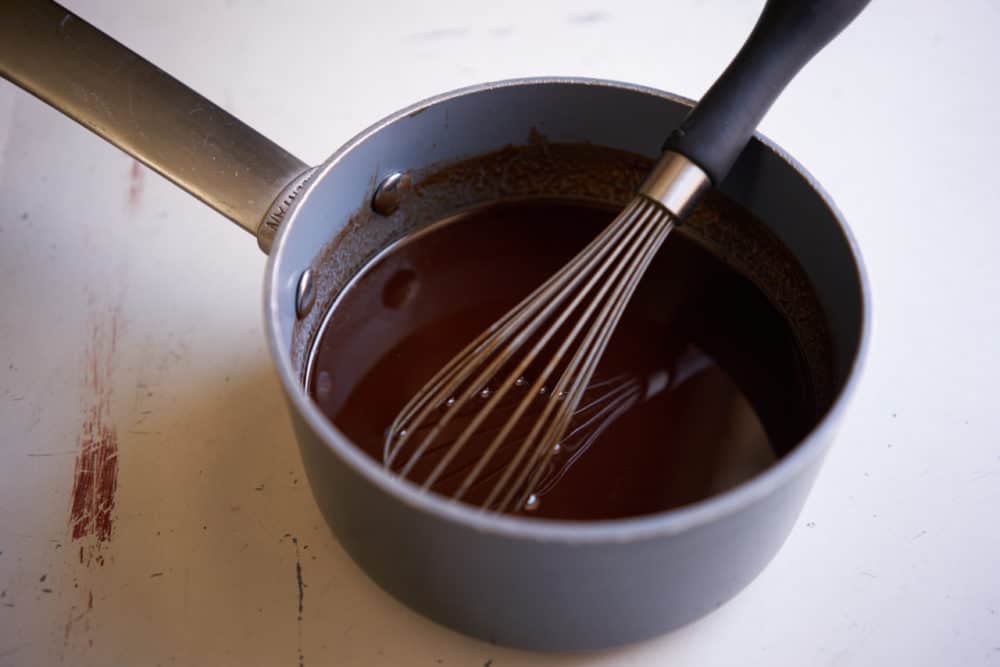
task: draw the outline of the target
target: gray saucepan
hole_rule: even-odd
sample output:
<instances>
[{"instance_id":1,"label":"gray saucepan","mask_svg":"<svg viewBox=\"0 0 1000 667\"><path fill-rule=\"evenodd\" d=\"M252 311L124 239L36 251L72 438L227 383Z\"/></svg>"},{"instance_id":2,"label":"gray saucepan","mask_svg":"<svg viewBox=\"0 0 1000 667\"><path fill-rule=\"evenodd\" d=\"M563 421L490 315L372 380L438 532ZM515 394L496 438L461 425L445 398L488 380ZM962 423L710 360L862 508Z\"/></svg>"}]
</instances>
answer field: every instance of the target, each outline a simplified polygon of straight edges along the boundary
<instances>
[{"instance_id":1,"label":"gray saucepan","mask_svg":"<svg viewBox=\"0 0 1000 667\"><path fill-rule=\"evenodd\" d=\"M318 167L312 169L146 61L58 5L38 0L10 0L0 4L0 73L136 157L251 232L269 255L264 282L264 314L270 351L282 383L313 494L334 533L359 566L384 589L418 612L466 634L508 645L541 650L587 650L631 642L662 633L704 615L738 593L766 566L789 534L857 384L870 329L868 289L859 252L839 211L810 175L775 144L758 134L719 189L758 216L797 257L814 285L830 322L835 353L836 400L814 430L774 466L731 490L677 510L631 519L590 522L559 522L490 515L428 493L389 474L359 450L320 411L303 388L303 320L316 316L368 256L406 232L390 223L378 230L351 227L352 216L371 202L376 186L392 173L406 173L524 143L531 132L540 131L551 141L589 143L657 157L660 138L683 118L691 102L668 93L629 84L581 79L543 78L485 84L438 96L393 114L360 133ZM316 258L333 254L340 269L321 281L312 274Z\"/></svg>"}]
</instances>

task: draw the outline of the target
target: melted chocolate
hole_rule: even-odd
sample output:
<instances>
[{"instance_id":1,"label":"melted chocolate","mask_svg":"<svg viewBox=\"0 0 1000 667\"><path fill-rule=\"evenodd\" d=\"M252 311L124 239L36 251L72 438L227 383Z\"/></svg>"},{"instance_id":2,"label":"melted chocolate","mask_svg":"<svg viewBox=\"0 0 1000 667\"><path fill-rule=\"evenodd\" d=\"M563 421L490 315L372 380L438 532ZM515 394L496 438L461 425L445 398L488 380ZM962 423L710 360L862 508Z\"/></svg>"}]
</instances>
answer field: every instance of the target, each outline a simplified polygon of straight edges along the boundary
<instances>
[{"instance_id":1,"label":"melted chocolate","mask_svg":"<svg viewBox=\"0 0 1000 667\"><path fill-rule=\"evenodd\" d=\"M686 234L675 232L668 238L628 306L559 453L535 489L540 502L526 515L562 519L601 519L648 514L695 502L755 475L786 453L814 426L824 406L792 323L757 285ZM381 463L387 427L414 393L462 347L571 258L612 219L616 210L591 203L537 199L489 206L423 230L376 257L340 295L318 339L309 375L309 392L327 416L365 452ZM454 489L462 475L451 475L434 488L444 494ZM468 496L470 503L482 499L489 488L489 478ZM418 482L436 461L431 457L411 475ZM485 442L470 443L468 455L472 457ZM806 283L797 290L813 295Z\"/></svg>"}]
</instances>

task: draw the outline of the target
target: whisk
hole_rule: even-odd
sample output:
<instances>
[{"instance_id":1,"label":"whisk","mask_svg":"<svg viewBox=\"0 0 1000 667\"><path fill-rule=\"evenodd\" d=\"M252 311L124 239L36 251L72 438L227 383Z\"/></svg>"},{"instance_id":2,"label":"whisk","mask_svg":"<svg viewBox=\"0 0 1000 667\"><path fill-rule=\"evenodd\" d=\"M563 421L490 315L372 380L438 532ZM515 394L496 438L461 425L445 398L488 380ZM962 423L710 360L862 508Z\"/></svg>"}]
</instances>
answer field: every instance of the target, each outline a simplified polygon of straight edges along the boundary
<instances>
[{"instance_id":1,"label":"whisk","mask_svg":"<svg viewBox=\"0 0 1000 667\"><path fill-rule=\"evenodd\" d=\"M539 480L525 501L524 508L530 511L538 506L540 497L553 487L606 430L633 407L660 394L671 384L671 374L665 370L658 370L643 377L635 373L624 372L608 377L593 380L585 390L579 404L573 413L566 433L553 446L553 458L544 468ZM443 457L454 451L453 441L479 412L477 405L471 403L455 413L449 426L422 455L420 464L434 468ZM480 425L477 435L482 438L497 434L529 388L526 381L514 386L511 391L490 414L489 425ZM455 480L461 481L478 459L458 456L451 460L451 465L434 481L438 488L453 486ZM465 490L474 492L494 481L506 469L504 452L501 448L498 464L486 467L477 479ZM528 431L522 428L508 435L506 446L508 450L522 441ZM387 438L383 453L383 461L390 460L397 445ZM427 431L437 426L433 417L418 428ZM420 432L414 434L419 441Z\"/></svg>"},{"instance_id":2,"label":"whisk","mask_svg":"<svg viewBox=\"0 0 1000 667\"><path fill-rule=\"evenodd\" d=\"M673 391L714 364L713 359L691 344L668 368L662 368L643 374L626 370L605 378L594 378L584 391L579 404L571 416L568 429L552 449L552 458L543 468L539 480L525 500L524 509L531 511L537 508L541 497L554 487L580 457L623 415L639 404L655 397L668 390ZM446 428L423 454L421 462L433 467L452 450L453 438L462 433L470 420L481 414L473 402L451 414L450 428ZM506 397L489 415L489 425L480 425L477 435L482 438L495 435L506 422L512 412L530 389L526 382L517 382ZM439 485L446 484L468 472L478 459L473 457L469 460L452 460L452 465L434 482ZM506 464L501 454L499 464L486 468L469 490L488 484L504 471ZM383 451L383 461L390 460L399 443L387 437ZM524 428L508 435L508 448L520 444L527 433ZM433 415L420 429L428 431L438 424ZM447 404L437 412L439 417L450 409ZM415 433L416 440L420 440L421 433Z\"/></svg>"},{"instance_id":3,"label":"whisk","mask_svg":"<svg viewBox=\"0 0 1000 667\"><path fill-rule=\"evenodd\" d=\"M423 488L443 491L437 484L459 470L464 476L447 494L459 501L488 474L491 486L478 503L483 510L501 512L524 509L543 480L622 315L643 274L671 230L690 212L704 193L726 175L766 111L798 70L862 10L869 0L768 0L752 33L731 64L665 143L663 154L632 200L610 225L565 266L455 356L408 402L386 433L384 465L404 478L411 478L429 451L439 455L419 482ZM458 415L471 412L456 435L448 429Z\"/></svg>"}]
</instances>

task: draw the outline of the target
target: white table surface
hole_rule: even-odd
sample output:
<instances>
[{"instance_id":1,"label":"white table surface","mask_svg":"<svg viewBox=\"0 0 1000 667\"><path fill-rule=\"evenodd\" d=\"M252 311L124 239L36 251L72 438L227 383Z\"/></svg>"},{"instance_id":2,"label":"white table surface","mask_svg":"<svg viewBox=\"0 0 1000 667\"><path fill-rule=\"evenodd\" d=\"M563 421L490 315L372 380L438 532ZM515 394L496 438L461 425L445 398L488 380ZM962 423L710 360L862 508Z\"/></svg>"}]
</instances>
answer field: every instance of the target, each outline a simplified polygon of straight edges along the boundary
<instances>
[{"instance_id":1,"label":"white table surface","mask_svg":"<svg viewBox=\"0 0 1000 667\"><path fill-rule=\"evenodd\" d=\"M242 231L119 152L13 86L0 81L0 663L8 665L637 665L1000 665L1000 407L998 401L1000 306L1000 124L1000 6L994 0L933 1L880 0L796 80L765 120L761 128L800 159L830 191L851 223L866 257L874 294L874 336L863 384L798 524L777 558L751 586L716 613L666 637L599 654L548 656L510 650L460 636L409 611L371 583L331 537L310 494L263 338L259 298L264 257ZM417 99L474 82L540 74L583 75L633 81L699 97L753 25L760 2L747 0L623 1L279 2L275 0L72 0L68 6L313 164L371 122ZM109 398L107 422L119 435L118 479L111 540L73 540L69 530L70 496L83 423L94 398L85 381L95 354ZM303 612L298 620L297 562L304 582Z\"/></svg>"}]
</instances>

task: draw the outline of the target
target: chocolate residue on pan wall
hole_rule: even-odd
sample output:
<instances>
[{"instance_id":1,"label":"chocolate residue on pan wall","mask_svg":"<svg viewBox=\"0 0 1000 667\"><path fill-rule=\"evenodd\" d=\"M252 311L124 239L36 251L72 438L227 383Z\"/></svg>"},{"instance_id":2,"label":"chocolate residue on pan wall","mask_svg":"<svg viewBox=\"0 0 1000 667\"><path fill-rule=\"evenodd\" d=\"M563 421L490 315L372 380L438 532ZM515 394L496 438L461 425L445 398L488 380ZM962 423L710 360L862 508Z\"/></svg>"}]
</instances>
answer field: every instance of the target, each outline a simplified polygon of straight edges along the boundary
<instances>
[{"instance_id":1,"label":"chocolate residue on pan wall","mask_svg":"<svg viewBox=\"0 0 1000 667\"><path fill-rule=\"evenodd\" d=\"M113 514L118 477L118 436L111 418L112 381L120 320L120 311L116 308L101 316L92 313L85 357L83 379L84 405L83 420L78 440L78 452L75 463L69 522L72 541L81 541L79 552L80 562L87 565L94 561L103 566L102 546L111 539L113 528Z\"/></svg>"},{"instance_id":2,"label":"chocolate residue on pan wall","mask_svg":"<svg viewBox=\"0 0 1000 667\"><path fill-rule=\"evenodd\" d=\"M339 291L371 257L393 242L423 227L473 207L493 202L533 197L584 199L624 204L635 190L649 167L650 161L646 158L621 151L584 144L551 144L539 132L532 130L528 145L507 147L472 159L430 166L410 172L411 186L401 192L398 209L390 216L377 215L368 205L372 192L359 199L360 208L318 254L313 263L317 290L317 304L307 317L297 323L293 338L292 359L296 367L303 371L309 348L325 313Z\"/></svg>"},{"instance_id":3,"label":"chocolate residue on pan wall","mask_svg":"<svg viewBox=\"0 0 1000 667\"><path fill-rule=\"evenodd\" d=\"M323 318L339 291L370 258L398 239L439 220L485 204L529 198L567 199L625 206L653 166L652 158L586 143L552 143L533 128L526 145L510 146L475 158L431 166L410 172L412 186L400 193L400 207L390 216L378 215L367 205L371 192L356 213L314 259L318 307L296 325L292 349L293 362L303 375L309 352ZM785 246L753 214L724 195L713 190L674 234L683 234L703 246L753 282L789 320L798 339L812 377L817 405L824 411L833 397L832 349L823 308L803 269Z\"/></svg>"}]
</instances>

